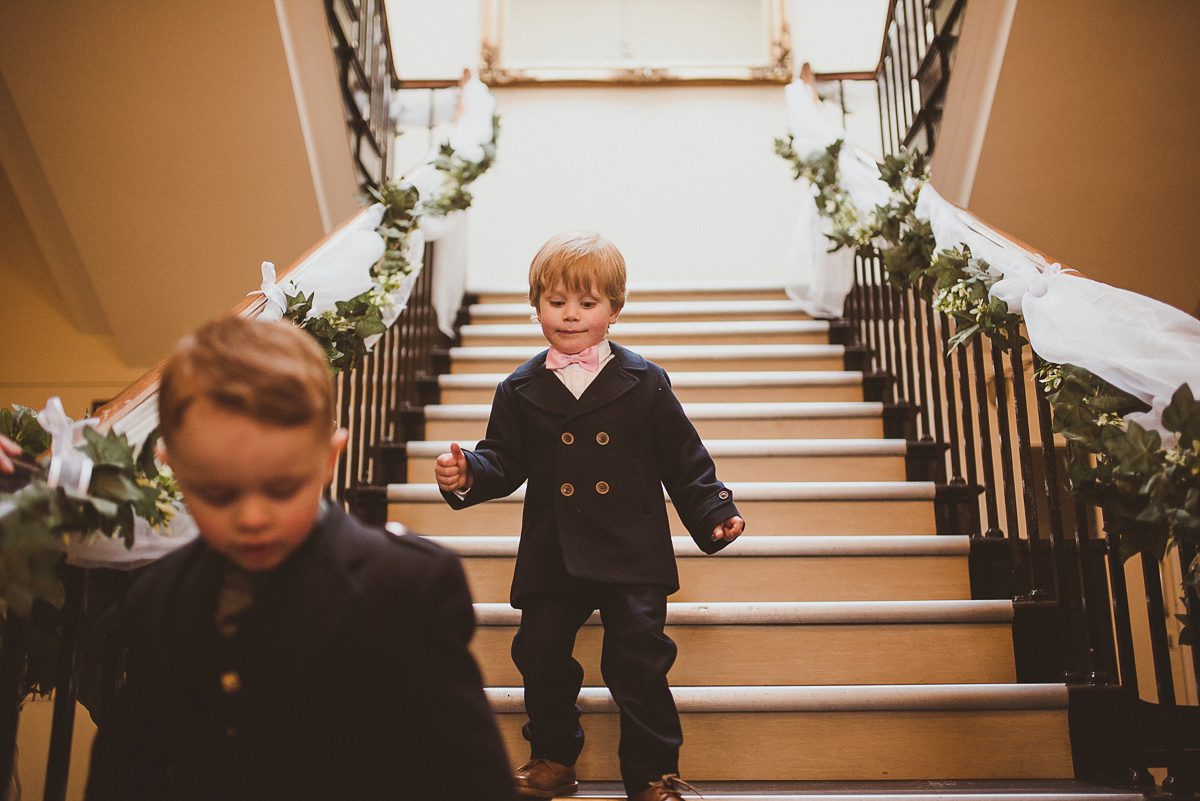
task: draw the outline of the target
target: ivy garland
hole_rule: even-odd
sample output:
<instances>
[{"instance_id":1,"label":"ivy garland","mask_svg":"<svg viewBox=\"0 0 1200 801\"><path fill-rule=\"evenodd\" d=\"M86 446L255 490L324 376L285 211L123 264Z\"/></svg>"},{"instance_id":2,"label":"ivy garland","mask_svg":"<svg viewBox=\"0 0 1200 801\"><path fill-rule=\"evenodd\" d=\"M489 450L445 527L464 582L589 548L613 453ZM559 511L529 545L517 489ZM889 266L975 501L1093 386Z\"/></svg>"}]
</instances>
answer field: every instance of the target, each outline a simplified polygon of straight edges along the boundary
<instances>
[{"instance_id":1,"label":"ivy garland","mask_svg":"<svg viewBox=\"0 0 1200 801\"><path fill-rule=\"evenodd\" d=\"M362 362L369 350L365 340L385 332L384 310L394 306L393 294L415 269L405 256L409 235L419 227L422 218L446 216L449 212L468 209L474 199L466 187L490 168L496 158L496 140L499 134L499 117L493 116L491 141L483 145L484 157L476 163L457 156L449 143L442 144L432 166L444 175L444 193L422 200L416 187L406 181L388 182L378 189L371 187L362 199L366 203L381 203L386 211L376 231L385 241L385 253L370 271L375 285L370 289L346 301L338 301L334 309L310 317L314 294L285 294L288 304L283 315L315 337L326 353L334 373L352 369Z\"/></svg>"},{"instance_id":2,"label":"ivy garland","mask_svg":"<svg viewBox=\"0 0 1200 801\"><path fill-rule=\"evenodd\" d=\"M0 519L0 593L6 610L26 618L36 598L60 606L64 589L55 567L68 535L90 532L123 539L128 546L133 544L135 515L154 526L165 525L172 518L181 495L169 471L156 467L153 450L159 434L155 428L137 450L130 444L124 434L101 433L90 427L83 428L84 443L76 448L94 462L87 492L82 494L64 486L51 487L46 480L50 457L42 454L50 447L51 436L38 422L32 408L14 405L12 410L0 408L0 432L22 446L22 455L40 466L26 486L11 494L0 496L6 507Z\"/></svg>"},{"instance_id":3,"label":"ivy garland","mask_svg":"<svg viewBox=\"0 0 1200 801\"><path fill-rule=\"evenodd\" d=\"M1160 435L1124 417L1148 406L1084 369L1070 365L1045 364L1037 373L1053 412L1053 429L1075 445L1068 466L1073 494L1103 510L1105 531L1116 541L1122 561L1141 553L1161 561L1171 547L1179 547L1185 562L1184 590L1200 591L1200 406L1187 383L1178 388L1162 417L1163 426L1177 436L1177 445L1164 449ZM899 288L914 288L921 297L955 320L955 331L949 342L951 350L983 334L1005 349L1027 343L1021 333L1022 317L1010 311L1004 301L988 296L996 279L989 274L987 262L972 255L968 247L938 250L929 223L915 217L916 197L928 178L921 155L887 156L879 168L881 178L893 192L889 204L875 208L865 221L841 185L838 161L842 139L804 159L794 152L791 139L775 141L776 153L792 163L796 178L804 177L815 186L818 212L832 221L831 251L854 246L863 256L881 256L888 282ZM1198 639L1187 623L1187 615L1178 615L1184 626L1179 642L1192 646ZM1184 591L1184 604L1190 610L1189 593Z\"/></svg>"}]
</instances>

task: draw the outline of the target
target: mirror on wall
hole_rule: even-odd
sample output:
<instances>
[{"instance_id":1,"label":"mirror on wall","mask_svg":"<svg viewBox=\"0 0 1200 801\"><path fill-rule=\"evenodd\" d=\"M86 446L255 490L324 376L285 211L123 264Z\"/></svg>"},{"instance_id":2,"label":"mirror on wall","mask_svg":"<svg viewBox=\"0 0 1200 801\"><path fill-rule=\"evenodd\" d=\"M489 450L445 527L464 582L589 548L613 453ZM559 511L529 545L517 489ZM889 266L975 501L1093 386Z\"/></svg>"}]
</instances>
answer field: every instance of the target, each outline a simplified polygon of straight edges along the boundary
<instances>
[{"instance_id":1,"label":"mirror on wall","mask_svg":"<svg viewBox=\"0 0 1200 801\"><path fill-rule=\"evenodd\" d=\"M791 47L784 0L484 0L482 79L493 85L725 82L786 82L792 79Z\"/></svg>"}]
</instances>

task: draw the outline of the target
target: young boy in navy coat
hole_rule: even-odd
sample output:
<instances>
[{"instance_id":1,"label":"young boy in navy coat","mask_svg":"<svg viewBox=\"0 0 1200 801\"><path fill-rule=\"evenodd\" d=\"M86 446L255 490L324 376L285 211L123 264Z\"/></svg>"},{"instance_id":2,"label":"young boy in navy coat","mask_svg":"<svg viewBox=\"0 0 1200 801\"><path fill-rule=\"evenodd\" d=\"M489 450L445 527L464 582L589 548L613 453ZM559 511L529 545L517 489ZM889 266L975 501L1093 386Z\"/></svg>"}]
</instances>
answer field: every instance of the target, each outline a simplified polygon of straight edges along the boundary
<instances>
[{"instance_id":1,"label":"young boy in navy coat","mask_svg":"<svg viewBox=\"0 0 1200 801\"><path fill-rule=\"evenodd\" d=\"M458 509L509 494L528 480L511 602L523 612L511 652L524 680L524 701L529 720L522 732L531 745L531 760L517 771L516 786L521 795L550 798L577 789L574 765L585 741L577 702L584 671L572 656L576 633L595 609L600 611L605 630L600 669L620 712L619 760L626 793L636 801L679 798L678 755L683 735L667 679L677 648L664 631L667 598L679 585L663 492L664 485L689 533L704 552L713 554L741 534L744 525L728 489L716 478L714 464L674 394L664 370L605 338L625 303L625 263L617 248L598 234L567 233L548 240L531 263L529 298L550 348L516 369L497 388L485 439L471 452L456 445L437 459L436 477L447 503Z\"/></svg>"},{"instance_id":2,"label":"young boy in navy coat","mask_svg":"<svg viewBox=\"0 0 1200 801\"><path fill-rule=\"evenodd\" d=\"M398 537L363 524L323 499L347 433L334 427L332 374L322 351L308 334L285 322L266 323L231 317L207 325L182 341L163 369L159 393L160 423L168 457L200 537L154 564L130 591L123 608L128 653L124 688L99 720L86 795L87 801L376 801L449 799L503 801L515 798L508 761L468 647L474 627L473 607L460 562L452 553L409 533Z\"/></svg>"}]
</instances>

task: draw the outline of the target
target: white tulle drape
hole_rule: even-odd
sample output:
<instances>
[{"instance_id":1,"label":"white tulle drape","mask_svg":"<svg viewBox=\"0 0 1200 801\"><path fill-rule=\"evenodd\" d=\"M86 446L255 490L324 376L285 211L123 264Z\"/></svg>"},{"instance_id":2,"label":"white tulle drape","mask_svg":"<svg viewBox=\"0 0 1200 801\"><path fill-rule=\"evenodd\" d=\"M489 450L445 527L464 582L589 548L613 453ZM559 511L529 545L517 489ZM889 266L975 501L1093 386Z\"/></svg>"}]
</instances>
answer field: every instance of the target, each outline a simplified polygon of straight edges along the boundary
<instances>
[{"instance_id":1,"label":"white tulle drape","mask_svg":"<svg viewBox=\"0 0 1200 801\"><path fill-rule=\"evenodd\" d=\"M1158 431L1167 446L1174 445L1174 435L1162 426L1162 413L1176 390L1186 382L1195 394L1200 394L1200 320L1159 301L1074 274L998 234L969 213L947 202L928 184L921 189L916 210L917 216L930 222L939 250L968 245L973 255L987 261L990 273L998 279L990 295L1005 301L1011 310L1023 316L1032 349L1046 361L1083 368L1152 406L1151 411L1127 416L1147 429Z\"/></svg>"},{"instance_id":2,"label":"white tulle drape","mask_svg":"<svg viewBox=\"0 0 1200 801\"><path fill-rule=\"evenodd\" d=\"M832 231L833 222L820 214L816 206L816 188L810 185L814 198L801 208L787 256L787 294L807 312L816 317L841 317L845 299L854 282L854 252L850 247L828 252L833 243L825 235ZM849 144L844 130L828 120L808 84L797 81L784 88L793 150L805 159L826 149L840 139L844 143L839 152L838 164L842 187L850 196L861 220L866 221L876 206L887 204L889 196L888 187L880 180L878 166L872 159Z\"/></svg>"}]
</instances>

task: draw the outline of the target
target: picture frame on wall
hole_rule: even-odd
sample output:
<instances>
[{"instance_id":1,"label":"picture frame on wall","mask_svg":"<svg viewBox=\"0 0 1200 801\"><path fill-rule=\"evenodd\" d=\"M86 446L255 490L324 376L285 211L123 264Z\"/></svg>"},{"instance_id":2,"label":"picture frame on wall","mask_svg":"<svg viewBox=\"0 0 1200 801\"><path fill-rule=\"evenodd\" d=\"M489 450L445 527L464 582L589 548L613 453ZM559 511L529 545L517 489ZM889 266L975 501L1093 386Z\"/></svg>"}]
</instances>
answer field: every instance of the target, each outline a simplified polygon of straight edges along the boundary
<instances>
[{"instance_id":1,"label":"picture frame on wall","mask_svg":"<svg viewBox=\"0 0 1200 801\"><path fill-rule=\"evenodd\" d=\"M519 86L788 83L794 75L785 0L593 0L587 3L558 0L482 0L482 46L480 78L491 86Z\"/></svg>"}]
</instances>

